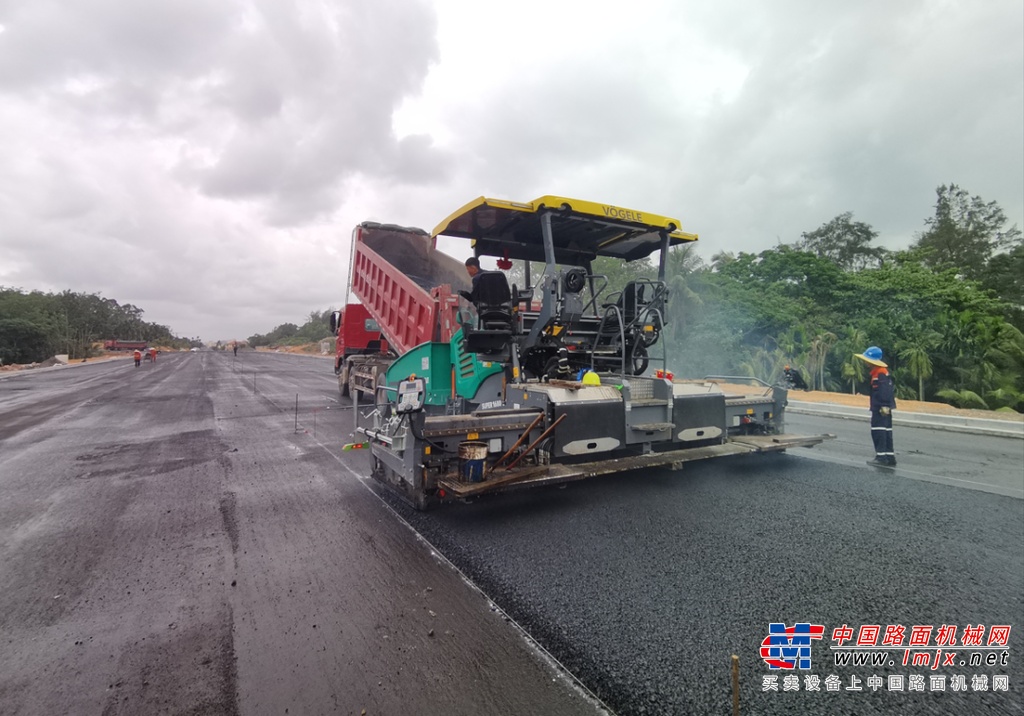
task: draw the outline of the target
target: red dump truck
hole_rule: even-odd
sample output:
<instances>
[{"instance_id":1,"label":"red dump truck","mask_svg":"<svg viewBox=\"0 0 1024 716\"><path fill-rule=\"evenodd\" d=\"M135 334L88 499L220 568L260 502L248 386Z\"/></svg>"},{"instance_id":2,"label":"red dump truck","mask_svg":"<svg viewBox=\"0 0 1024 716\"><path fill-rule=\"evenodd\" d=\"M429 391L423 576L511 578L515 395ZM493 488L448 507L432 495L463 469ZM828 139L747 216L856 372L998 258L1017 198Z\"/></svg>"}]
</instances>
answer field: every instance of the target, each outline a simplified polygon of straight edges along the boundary
<instances>
[{"instance_id":1,"label":"red dump truck","mask_svg":"<svg viewBox=\"0 0 1024 716\"><path fill-rule=\"evenodd\" d=\"M334 371L338 378L340 392L342 396L355 395L356 389L352 387L355 382L357 372L373 369L373 378L375 382L377 372L387 368L394 356L376 321L372 318L366 308L360 304L348 304L342 310L334 312L331 318L331 330L336 336L336 349Z\"/></svg>"},{"instance_id":2,"label":"red dump truck","mask_svg":"<svg viewBox=\"0 0 1024 716\"><path fill-rule=\"evenodd\" d=\"M104 349L110 351L131 351L138 350L143 351L147 349L148 341L111 339L104 342Z\"/></svg>"},{"instance_id":3,"label":"red dump truck","mask_svg":"<svg viewBox=\"0 0 1024 716\"><path fill-rule=\"evenodd\" d=\"M456 313L458 306L457 291L470 288L463 264L439 251L428 233L421 229L365 221L354 229L350 290L363 304L350 303L331 316L331 331L336 337L335 373L338 377L340 394L358 401L362 393L373 394L384 381L385 373L396 357L425 342L438 340L448 341L457 328Z\"/></svg>"}]
</instances>

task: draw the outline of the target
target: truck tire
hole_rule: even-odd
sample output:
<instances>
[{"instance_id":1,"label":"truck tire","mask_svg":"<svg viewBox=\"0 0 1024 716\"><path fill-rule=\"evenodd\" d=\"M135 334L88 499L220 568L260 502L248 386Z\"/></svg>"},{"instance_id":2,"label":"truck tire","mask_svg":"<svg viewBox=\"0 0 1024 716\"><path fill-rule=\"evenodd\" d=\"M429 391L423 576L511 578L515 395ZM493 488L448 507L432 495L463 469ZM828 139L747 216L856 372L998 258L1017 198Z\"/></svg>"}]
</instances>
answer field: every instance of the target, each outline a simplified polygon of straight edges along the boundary
<instances>
[{"instance_id":1,"label":"truck tire","mask_svg":"<svg viewBox=\"0 0 1024 716\"><path fill-rule=\"evenodd\" d=\"M386 388L387 384L386 377L386 370L382 369L377 372L374 382L375 386L374 400L377 405L388 404L390 401L390 395Z\"/></svg>"},{"instance_id":2,"label":"truck tire","mask_svg":"<svg viewBox=\"0 0 1024 716\"><path fill-rule=\"evenodd\" d=\"M349 364L346 362L341 369L339 373L339 389L341 397L347 397L350 395L349 380Z\"/></svg>"}]
</instances>

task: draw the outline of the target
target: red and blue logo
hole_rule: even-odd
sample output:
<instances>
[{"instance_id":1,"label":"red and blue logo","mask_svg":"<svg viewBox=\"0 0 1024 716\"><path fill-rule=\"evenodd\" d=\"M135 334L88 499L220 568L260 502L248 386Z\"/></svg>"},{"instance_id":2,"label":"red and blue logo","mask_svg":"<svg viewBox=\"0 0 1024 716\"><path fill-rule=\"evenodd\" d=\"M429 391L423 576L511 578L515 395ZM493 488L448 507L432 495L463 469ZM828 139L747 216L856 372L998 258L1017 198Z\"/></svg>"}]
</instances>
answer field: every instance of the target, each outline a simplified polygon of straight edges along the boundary
<instances>
[{"instance_id":1,"label":"red and blue logo","mask_svg":"<svg viewBox=\"0 0 1024 716\"><path fill-rule=\"evenodd\" d=\"M787 626L783 623L769 623L769 635L761 642L760 655L770 669L811 669L811 640L822 640L825 626L806 623L797 623L792 626Z\"/></svg>"}]
</instances>

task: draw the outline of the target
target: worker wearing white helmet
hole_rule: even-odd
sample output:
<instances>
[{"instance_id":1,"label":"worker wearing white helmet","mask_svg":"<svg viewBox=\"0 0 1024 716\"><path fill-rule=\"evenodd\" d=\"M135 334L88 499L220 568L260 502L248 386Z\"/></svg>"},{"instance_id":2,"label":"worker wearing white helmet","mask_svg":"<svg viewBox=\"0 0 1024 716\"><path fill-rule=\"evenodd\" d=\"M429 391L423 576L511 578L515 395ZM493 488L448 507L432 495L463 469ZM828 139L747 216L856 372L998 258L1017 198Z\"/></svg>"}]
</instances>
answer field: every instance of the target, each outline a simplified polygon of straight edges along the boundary
<instances>
[{"instance_id":1,"label":"worker wearing white helmet","mask_svg":"<svg viewBox=\"0 0 1024 716\"><path fill-rule=\"evenodd\" d=\"M894 383L889 373L887 364L882 360L883 354L880 348L872 345L862 354L855 354L857 358L871 365L871 391L870 398L871 420L871 433L876 457L867 464L885 467L896 467L896 461L893 443L892 412L896 407Z\"/></svg>"}]
</instances>

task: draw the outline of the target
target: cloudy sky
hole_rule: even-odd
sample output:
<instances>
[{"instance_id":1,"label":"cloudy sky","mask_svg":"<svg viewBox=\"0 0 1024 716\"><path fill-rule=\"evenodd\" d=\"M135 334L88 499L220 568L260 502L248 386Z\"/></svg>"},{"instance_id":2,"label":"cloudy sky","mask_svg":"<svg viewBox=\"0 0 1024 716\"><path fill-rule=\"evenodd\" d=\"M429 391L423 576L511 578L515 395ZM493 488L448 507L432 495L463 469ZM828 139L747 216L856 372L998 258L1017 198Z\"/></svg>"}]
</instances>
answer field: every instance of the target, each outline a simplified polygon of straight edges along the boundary
<instances>
[{"instance_id":1,"label":"cloudy sky","mask_svg":"<svg viewBox=\"0 0 1024 716\"><path fill-rule=\"evenodd\" d=\"M0 287L96 293L144 308L146 319L167 325L177 334L209 340L247 337L344 302L351 227L366 219L432 228L455 208L480 195L521 201L555 193L670 215L701 236L701 254L757 250L792 241L846 210L876 229L886 247L905 247L932 213L937 185L952 182L1003 207L1011 223L1024 227L1024 11L1021 0L859 0L845 3L816 0L680 0L488 2L461 0L0 0Z\"/></svg>"}]
</instances>

